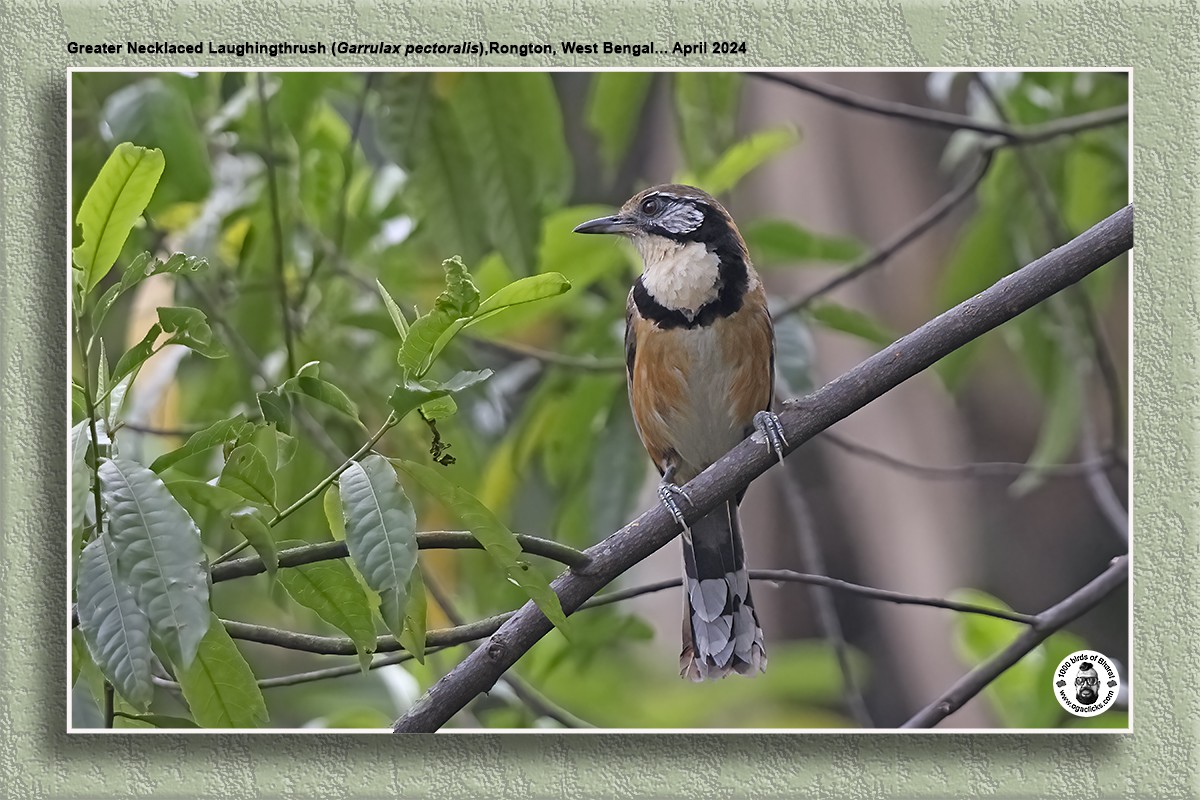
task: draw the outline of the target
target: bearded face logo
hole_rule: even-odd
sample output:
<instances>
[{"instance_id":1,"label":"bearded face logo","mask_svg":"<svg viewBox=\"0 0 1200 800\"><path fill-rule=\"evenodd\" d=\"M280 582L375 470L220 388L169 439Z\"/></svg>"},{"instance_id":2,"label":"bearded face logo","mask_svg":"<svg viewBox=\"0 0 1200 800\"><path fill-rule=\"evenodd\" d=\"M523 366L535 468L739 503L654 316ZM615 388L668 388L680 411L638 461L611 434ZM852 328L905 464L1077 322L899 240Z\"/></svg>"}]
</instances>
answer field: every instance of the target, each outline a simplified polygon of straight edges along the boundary
<instances>
[{"instance_id":1,"label":"bearded face logo","mask_svg":"<svg viewBox=\"0 0 1200 800\"><path fill-rule=\"evenodd\" d=\"M1086 661L1081 664L1079 672L1075 678L1076 694L1076 699L1079 704L1086 706L1096 703L1098 698L1099 677L1092 662Z\"/></svg>"}]
</instances>

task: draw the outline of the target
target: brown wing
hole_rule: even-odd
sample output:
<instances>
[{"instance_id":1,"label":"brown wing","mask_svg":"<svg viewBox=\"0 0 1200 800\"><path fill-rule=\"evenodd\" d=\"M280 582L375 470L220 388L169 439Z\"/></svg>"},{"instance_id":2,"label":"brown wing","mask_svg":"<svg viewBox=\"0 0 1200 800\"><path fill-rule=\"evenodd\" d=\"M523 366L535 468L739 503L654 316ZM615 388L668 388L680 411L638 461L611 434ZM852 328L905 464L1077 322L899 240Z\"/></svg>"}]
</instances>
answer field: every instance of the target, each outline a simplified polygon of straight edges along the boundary
<instances>
[{"instance_id":1,"label":"brown wing","mask_svg":"<svg viewBox=\"0 0 1200 800\"><path fill-rule=\"evenodd\" d=\"M774 345L773 326L766 304L764 291L760 285L747 293L742 308L734 314L713 324L725 326L720 337L727 351L726 362L734 365L735 375L731 399L733 416L749 426L758 411L769 410L772 404L774 385Z\"/></svg>"}]
</instances>

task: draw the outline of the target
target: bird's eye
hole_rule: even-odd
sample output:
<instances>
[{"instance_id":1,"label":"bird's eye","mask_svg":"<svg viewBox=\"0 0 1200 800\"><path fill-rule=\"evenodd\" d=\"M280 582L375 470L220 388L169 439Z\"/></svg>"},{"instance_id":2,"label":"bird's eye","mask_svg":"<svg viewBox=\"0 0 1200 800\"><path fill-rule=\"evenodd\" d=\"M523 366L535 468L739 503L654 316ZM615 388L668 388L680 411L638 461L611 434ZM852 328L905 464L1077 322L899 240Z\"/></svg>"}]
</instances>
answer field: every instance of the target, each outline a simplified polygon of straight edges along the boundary
<instances>
[{"instance_id":1,"label":"bird's eye","mask_svg":"<svg viewBox=\"0 0 1200 800\"><path fill-rule=\"evenodd\" d=\"M660 210L661 204L660 199L653 197L645 199L640 207L643 214L648 215L654 215Z\"/></svg>"}]
</instances>

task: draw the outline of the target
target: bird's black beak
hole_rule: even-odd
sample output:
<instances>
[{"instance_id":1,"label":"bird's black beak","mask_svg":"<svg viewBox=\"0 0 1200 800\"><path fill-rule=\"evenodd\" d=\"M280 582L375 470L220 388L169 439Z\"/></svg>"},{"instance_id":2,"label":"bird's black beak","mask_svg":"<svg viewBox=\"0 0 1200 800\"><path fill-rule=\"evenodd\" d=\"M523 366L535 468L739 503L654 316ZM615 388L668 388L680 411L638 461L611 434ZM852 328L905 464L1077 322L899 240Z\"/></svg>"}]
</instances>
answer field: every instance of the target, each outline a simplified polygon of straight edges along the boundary
<instances>
[{"instance_id":1,"label":"bird's black beak","mask_svg":"<svg viewBox=\"0 0 1200 800\"><path fill-rule=\"evenodd\" d=\"M614 216L603 217L587 221L575 227L573 232L587 234L617 234L629 232L634 227L631 221L619 214Z\"/></svg>"}]
</instances>

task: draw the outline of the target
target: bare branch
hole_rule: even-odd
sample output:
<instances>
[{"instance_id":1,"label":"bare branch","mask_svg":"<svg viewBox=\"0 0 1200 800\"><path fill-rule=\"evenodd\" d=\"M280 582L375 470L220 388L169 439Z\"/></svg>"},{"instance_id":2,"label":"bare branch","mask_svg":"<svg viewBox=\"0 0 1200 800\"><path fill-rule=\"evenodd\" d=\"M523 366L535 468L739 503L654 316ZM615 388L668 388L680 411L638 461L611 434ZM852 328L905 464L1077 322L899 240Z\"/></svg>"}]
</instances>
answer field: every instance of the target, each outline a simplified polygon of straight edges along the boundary
<instances>
[{"instance_id":1,"label":"bare branch","mask_svg":"<svg viewBox=\"0 0 1200 800\"><path fill-rule=\"evenodd\" d=\"M798 583L820 586L894 604L924 606L1003 619L1023 624L1032 624L1035 616L938 598L920 596L863 586L827 576L801 573L790 570L749 570L751 580L775 584ZM292 631L231 620L222 620L229 634L237 639L323 655L349 656L358 654L354 642L347 637L325 636ZM475 621L427 632L426 646L431 649L460 645L486 638L494 633L519 611L509 611ZM581 604L577 610L596 608L639 596L678 587L682 584L682 578L671 578L648 584L603 594L592 598ZM403 649L392 635L377 636L375 653L389 653Z\"/></svg>"},{"instance_id":2,"label":"bare branch","mask_svg":"<svg viewBox=\"0 0 1200 800\"><path fill-rule=\"evenodd\" d=\"M883 265L901 250L948 216L955 208L971 195L986 175L994 155L995 147L985 147L980 153L978 162L963 180L941 197L905 228L874 252L812 291L789 303L777 311L775 315L781 317L805 308L818 298L842 286Z\"/></svg>"},{"instance_id":3,"label":"bare branch","mask_svg":"<svg viewBox=\"0 0 1200 800\"><path fill-rule=\"evenodd\" d=\"M755 77L787 86L851 109L952 131L967 130L1000 137L1008 144L1032 144L1094 128L1120 123L1128 119L1128 106L1120 106L1060 119L1036 126L1021 128L1002 123L990 123L970 116L870 97L842 88L794 74L752 73Z\"/></svg>"},{"instance_id":4,"label":"bare branch","mask_svg":"<svg viewBox=\"0 0 1200 800\"><path fill-rule=\"evenodd\" d=\"M826 430L821 439L851 454L912 475L919 478L933 480L987 479L995 478L1004 479L1014 478L1034 468L1042 478L1076 478L1089 476L1093 471L1115 465L1116 461L1114 454L1085 456L1088 460L1079 463L1053 464L1035 467L1019 462L975 462L955 466L939 467L916 464L852 441Z\"/></svg>"},{"instance_id":5,"label":"bare branch","mask_svg":"<svg viewBox=\"0 0 1200 800\"><path fill-rule=\"evenodd\" d=\"M1056 605L1037 615L1035 623L1024 631L1006 648L964 676L941 696L904 724L904 728L931 728L960 708L1000 675L1053 634L1094 607L1128 579L1128 554L1114 559L1103 573Z\"/></svg>"},{"instance_id":6,"label":"bare branch","mask_svg":"<svg viewBox=\"0 0 1200 800\"><path fill-rule=\"evenodd\" d=\"M802 400L786 404L779 417L791 450L933 364L944 356L1076 282L1133 246L1133 208L1129 205L1070 242L1004 278L991 287L937 317ZM437 730L475 696L489 688L512 664L550 630L551 624L532 601L503 624L486 645L473 652L427 692L393 727L396 732ZM587 551L592 560L586 574L565 573L551 584L568 614L616 577L675 538L681 526L659 505ZM744 488L775 462L774 456L758 443L745 440L684 487L691 501L684 515L686 523L697 519Z\"/></svg>"},{"instance_id":7,"label":"bare branch","mask_svg":"<svg viewBox=\"0 0 1200 800\"><path fill-rule=\"evenodd\" d=\"M585 568L589 558L582 552L561 543L518 533L517 540L524 552L548 558L576 569ZM301 546L281 551L279 557L279 567L294 567L326 560L345 558L348 553L345 541L330 541ZM428 531L415 533L418 549L482 549L482 545L470 531ZM254 556L220 564L213 567L211 573L213 583L259 574L266 571L266 566L260 557Z\"/></svg>"}]
</instances>

